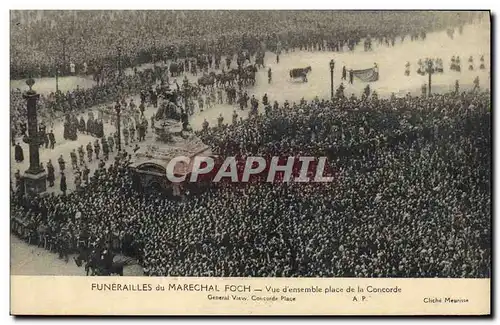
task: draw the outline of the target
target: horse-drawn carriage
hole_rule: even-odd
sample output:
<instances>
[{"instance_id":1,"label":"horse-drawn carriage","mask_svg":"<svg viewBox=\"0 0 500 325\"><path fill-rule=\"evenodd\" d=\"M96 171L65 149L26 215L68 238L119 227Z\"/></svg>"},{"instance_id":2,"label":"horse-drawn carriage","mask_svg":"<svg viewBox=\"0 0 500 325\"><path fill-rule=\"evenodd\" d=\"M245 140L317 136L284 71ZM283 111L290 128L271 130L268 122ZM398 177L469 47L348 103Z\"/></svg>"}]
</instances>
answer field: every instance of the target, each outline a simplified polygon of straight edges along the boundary
<instances>
[{"instance_id":1,"label":"horse-drawn carriage","mask_svg":"<svg viewBox=\"0 0 500 325\"><path fill-rule=\"evenodd\" d=\"M82 247L77 257L73 258L75 262L78 267L85 266L86 275L97 276L107 276L116 275L123 276L123 272L125 264L124 262L115 262L114 259L115 255L108 249L101 247Z\"/></svg>"},{"instance_id":2,"label":"horse-drawn carriage","mask_svg":"<svg viewBox=\"0 0 500 325\"><path fill-rule=\"evenodd\" d=\"M312 68L309 66L305 68L298 68L290 70L289 74L291 79L302 79L303 82L307 82L307 74L312 71Z\"/></svg>"},{"instance_id":3,"label":"horse-drawn carriage","mask_svg":"<svg viewBox=\"0 0 500 325\"><path fill-rule=\"evenodd\" d=\"M184 73L185 69L185 63L181 61L174 61L173 63L172 61L169 67L170 76L173 77L177 77Z\"/></svg>"},{"instance_id":4,"label":"horse-drawn carriage","mask_svg":"<svg viewBox=\"0 0 500 325\"><path fill-rule=\"evenodd\" d=\"M215 84L216 80L216 76L215 72L210 72L209 74L205 74L205 73L199 78L198 79L198 85L202 87L213 87Z\"/></svg>"},{"instance_id":5,"label":"horse-drawn carriage","mask_svg":"<svg viewBox=\"0 0 500 325\"><path fill-rule=\"evenodd\" d=\"M258 70L256 65L254 65L248 64L243 70L242 74L240 74L240 78L242 79L244 84L249 85L255 85L256 77L256 73Z\"/></svg>"}]
</instances>

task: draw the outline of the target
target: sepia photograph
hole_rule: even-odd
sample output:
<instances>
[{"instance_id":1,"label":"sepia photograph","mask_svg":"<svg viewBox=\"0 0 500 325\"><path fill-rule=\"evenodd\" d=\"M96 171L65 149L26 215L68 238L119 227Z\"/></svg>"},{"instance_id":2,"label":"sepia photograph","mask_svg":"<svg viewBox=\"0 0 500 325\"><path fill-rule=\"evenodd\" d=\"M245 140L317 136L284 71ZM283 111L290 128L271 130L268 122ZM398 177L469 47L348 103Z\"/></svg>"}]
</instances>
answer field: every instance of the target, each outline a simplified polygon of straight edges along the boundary
<instances>
[{"instance_id":1,"label":"sepia photograph","mask_svg":"<svg viewBox=\"0 0 500 325\"><path fill-rule=\"evenodd\" d=\"M246 292L244 282L195 283L197 278L271 279L374 279L490 279L492 270L492 198L491 15L490 11L381 10L10 10L10 276L83 276L87 291L154 291L157 284L119 285L128 277L182 278L189 282L166 285L169 291L203 291L208 300L237 300L226 292ZM430 296L426 304L442 298L442 303L467 304L468 297ZM256 292L272 289L250 287L249 301L273 301ZM368 285L368 292L398 292L397 286Z\"/></svg>"}]
</instances>

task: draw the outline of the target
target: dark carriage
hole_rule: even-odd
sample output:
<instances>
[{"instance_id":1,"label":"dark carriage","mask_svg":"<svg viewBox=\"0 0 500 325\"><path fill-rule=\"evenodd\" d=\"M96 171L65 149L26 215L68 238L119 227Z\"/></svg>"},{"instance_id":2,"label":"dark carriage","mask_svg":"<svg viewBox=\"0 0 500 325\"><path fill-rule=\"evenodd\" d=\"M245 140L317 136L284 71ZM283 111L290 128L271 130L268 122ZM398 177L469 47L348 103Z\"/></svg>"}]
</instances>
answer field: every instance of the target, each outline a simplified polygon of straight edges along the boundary
<instances>
[{"instance_id":1,"label":"dark carriage","mask_svg":"<svg viewBox=\"0 0 500 325\"><path fill-rule=\"evenodd\" d=\"M298 79L298 78L302 79L303 82L307 82L307 74L312 71L312 68L309 66L305 68L298 68L290 70L289 74L291 79Z\"/></svg>"}]
</instances>

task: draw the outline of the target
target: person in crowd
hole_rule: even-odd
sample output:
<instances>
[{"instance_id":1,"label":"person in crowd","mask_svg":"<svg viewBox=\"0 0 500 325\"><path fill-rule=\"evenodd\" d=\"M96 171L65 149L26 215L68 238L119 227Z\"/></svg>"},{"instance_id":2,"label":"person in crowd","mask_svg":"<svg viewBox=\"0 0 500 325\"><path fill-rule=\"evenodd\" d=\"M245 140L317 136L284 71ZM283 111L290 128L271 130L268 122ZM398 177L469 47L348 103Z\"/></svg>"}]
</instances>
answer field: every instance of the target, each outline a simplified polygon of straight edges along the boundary
<instances>
[{"instance_id":1,"label":"person in crowd","mask_svg":"<svg viewBox=\"0 0 500 325\"><path fill-rule=\"evenodd\" d=\"M89 163L92 162L93 154L93 147L91 142L89 142L86 147L88 160Z\"/></svg>"},{"instance_id":2,"label":"person in crowd","mask_svg":"<svg viewBox=\"0 0 500 325\"><path fill-rule=\"evenodd\" d=\"M19 143L16 143L14 153L15 161L18 163L20 163L24 161L24 153L22 148Z\"/></svg>"},{"instance_id":3,"label":"person in crowd","mask_svg":"<svg viewBox=\"0 0 500 325\"><path fill-rule=\"evenodd\" d=\"M49 134L47 133L45 133L42 135L45 148L45 149L49 148L50 141Z\"/></svg>"},{"instance_id":4,"label":"person in crowd","mask_svg":"<svg viewBox=\"0 0 500 325\"><path fill-rule=\"evenodd\" d=\"M46 167L47 169L47 180L49 184L49 187L53 187L54 186L55 176L55 170L50 159L49 160Z\"/></svg>"},{"instance_id":5,"label":"person in crowd","mask_svg":"<svg viewBox=\"0 0 500 325\"><path fill-rule=\"evenodd\" d=\"M79 148L78 146L78 150L79 162L80 166L84 165L85 163L85 155L83 146L82 144Z\"/></svg>"},{"instance_id":6,"label":"person in crowd","mask_svg":"<svg viewBox=\"0 0 500 325\"><path fill-rule=\"evenodd\" d=\"M94 150L97 161L99 158L100 160L99 156L101 147L100 149L99 139L95 139L94 144Z\"/></svg>"},{"instance_id":7,"label":"person in crowd","mask_svg":"<svg viewBox=\"0 0 500 325\"><path fill-rule=\"evenodd\" d=\"M109 150L111 153L114 152L114 137L111 133L108 137L108 138L107 142L109 146Z\"/></svg>"},{"instance_id":8,"label":"person in crowd","mask_svg":"<svg viewBox=\"0 0 500 325\"><path fill-rule=\"evenodd\" d=\"M60 186L60 190L64 196L65 195L66 195L67 188L66 177L64 173L65 172L61 172Z\"/></svg>"},{"instance_id":9,"label":"person in crowd","mask_svg":"<svg viewBox=\"0 0 500 325\"><path fill-rule=\"evenodd\" d=\"M125 146L128 146L129 140L129 130L126 126L125 128L124 126L122 134L123 133L124 142Z\"/></svg>"},{"instance_id":10,"label":"person in crowd","mask_svg":"<svg viewBox=\"0 0 500 325\"><path fill-rule=\"evenodd\" d=\"M53 134L53 130L52 130L48 133L48 137L50 144L50 149L54 149L55 147L56 142L54 132Z\"/></svg>"},{"instance_id":11,"label":"person in crowd","mask_svg":"<svg viewBox=\"0 0 500 325\"><path fill-rule=\"evenodd\" d=\"M65 168L65 161L62 154L61 156L60 154L60 157L58 159L59 168L61 173L64 172Z\"/></svg>"},{"instance_id":12,"label":"person in crowd","mask_svg":"<svg viewBox=\"0 0 500 325\"><path fill-rule=\"evenodd\" d=\"M235 124L237 123L238 119L238 115L235 109L233 112L232 119L232 123Z\"/></svg>"},{"instance_id":13,"label":"person in crowd","mask_svg":"<svg viewBox=\"0 0 500 325\"><path fill-rule=\"evenodd\" d=\"M106 139L104 138L100 139L102 140L101 142L103 153L103 157L104 161L108 161L109 159L109 151L110 153L109 145Z\"/></svg>"},{"instance_id":14,"label":"person in crowd","mask_svg":"<svg viewBox=\"0 0 500 325\"><path fill-rule=\"evenodd\" d=\"M78 160L77 156L76 151L74 148L73 151L71 151L70 155L72 167L73 169L77 169L78 167Z\"/></svg>"},{"instance_id":15,"label":"person in crowd","mask_svg":"<svg viewBox=\"0 0 500 325\"><path fill-rule=\"evenodd\" d=\"M22 179L19 168L18 171L17 169L14 175L15 179L15 185L16 189L19 189L21 187L22 183Z\"/></svg>"}]
</instances>

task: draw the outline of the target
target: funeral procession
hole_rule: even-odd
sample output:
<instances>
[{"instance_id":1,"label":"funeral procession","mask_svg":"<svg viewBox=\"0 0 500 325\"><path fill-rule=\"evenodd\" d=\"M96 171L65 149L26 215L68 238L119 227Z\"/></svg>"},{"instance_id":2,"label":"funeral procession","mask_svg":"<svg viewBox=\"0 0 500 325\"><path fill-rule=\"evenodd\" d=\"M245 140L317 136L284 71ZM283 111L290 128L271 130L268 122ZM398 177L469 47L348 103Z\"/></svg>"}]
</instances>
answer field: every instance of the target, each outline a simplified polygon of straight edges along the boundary
<instances>
[{"instance_id":1,"label":"funeral procession","mask_svg":"<svg viewBox=\"0 0 500 325\"><path fill-rule=\"evenodd\" d=\"M227 277L465 278L487 278L491 276L492 151L490 14L484 11L171 10L11 10L10 17L10 262L12 275Z\"/></svg>"}]
</instances>

